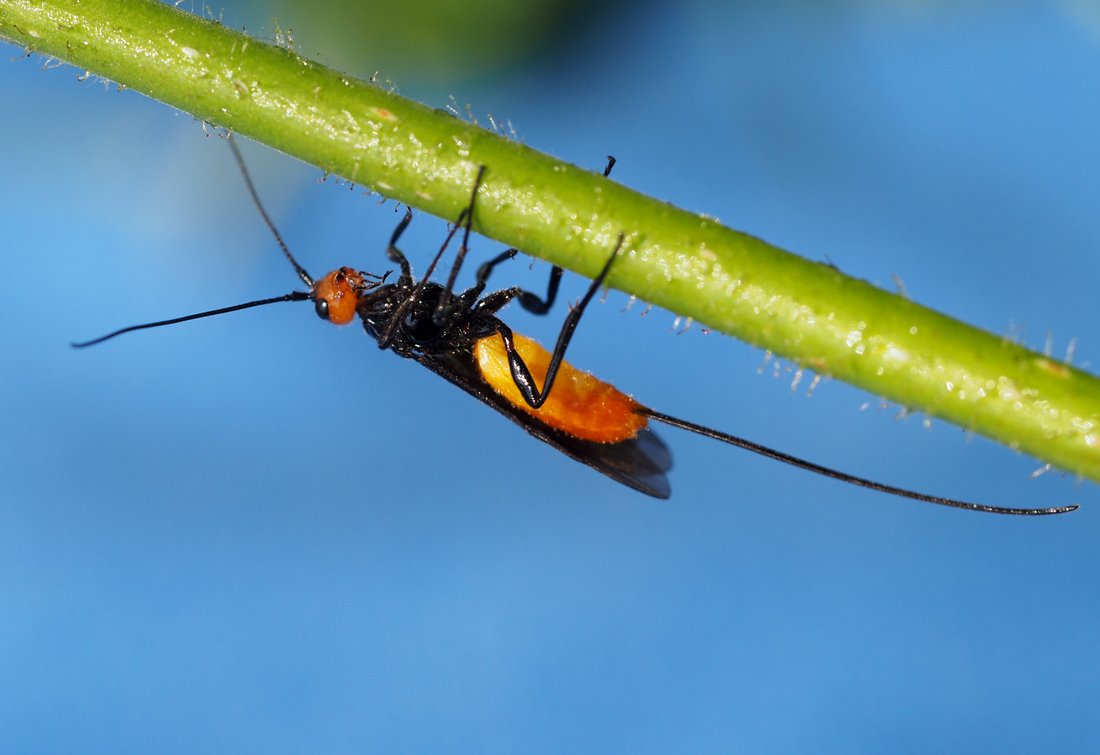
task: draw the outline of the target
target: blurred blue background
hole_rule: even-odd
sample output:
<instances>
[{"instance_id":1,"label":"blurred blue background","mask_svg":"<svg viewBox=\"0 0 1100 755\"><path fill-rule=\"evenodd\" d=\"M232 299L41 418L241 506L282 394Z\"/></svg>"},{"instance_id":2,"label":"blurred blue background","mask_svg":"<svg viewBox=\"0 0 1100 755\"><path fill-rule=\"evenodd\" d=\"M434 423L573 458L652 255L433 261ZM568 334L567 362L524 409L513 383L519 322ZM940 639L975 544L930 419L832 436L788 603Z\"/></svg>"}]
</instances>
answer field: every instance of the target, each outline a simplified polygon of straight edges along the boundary
<instances>
[{"instance_id":1,"label":"blurred blue background","mask_svg":"<svg viewBox=\"0 0 1100 755\"><path fill-rule=\"evenodd\" d=\"M919 505L840 485L668 429L663 433L676 455L671 502L650 501L559 455L415 364L382 353L356 328L330 328L303 305L282 305L127 337L84 353L67 345L127 325L283 293L297 284L249 202L225 145L183 114L8 47L0 68L5 264L0 422L0 748L12 752L1094 752L1100 745L1100 589L1096 577L1100 500L1095 486L1053 473L1028 479L1040 463L936 421L929 426L840 383L823 381L811 396L756 349L698 328L674 336L673 316L612 295L588 315L570 357L651 405L852 472L933 492L1001 504L1082 503L1078 514L1050 520L1005 519ZM594 170L616 155L616 180L877 283L990 330L1095 364L1100 182L1100 21L1087 3L696 2L602 5L552 4L516 21L488 3L437 29L426 11L313 7L227 2L223 22L271 38L276 15L303 52L365 77L377 71L411 98L509 121L528 144ZM343 263L377 271L398 210L268 149L244 145L262 194L291 246L315 276ZM419 214L405 246L421 269L443 233L443 221ZM522 259L496 278L542 288L548 266ZM548 340L565 311L544 320L509 310L509 322ZM478 238L472 252L481 260L501 246ZM565 299L576 298L587 282L570 274Z\"/></svg>"}]
</instances>

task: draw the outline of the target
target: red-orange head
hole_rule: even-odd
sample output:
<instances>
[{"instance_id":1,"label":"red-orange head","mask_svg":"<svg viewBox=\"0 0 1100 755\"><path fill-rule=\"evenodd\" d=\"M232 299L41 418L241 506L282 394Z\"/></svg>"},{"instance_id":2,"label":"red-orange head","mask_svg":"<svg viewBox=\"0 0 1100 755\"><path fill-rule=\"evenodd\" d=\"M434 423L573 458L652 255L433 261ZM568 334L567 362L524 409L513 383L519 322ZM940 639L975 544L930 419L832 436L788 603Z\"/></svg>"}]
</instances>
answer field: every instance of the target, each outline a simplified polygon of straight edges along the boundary
<instances>
[{"instance_id":1,"label":"red-orange head","mask_svg":"<svg viewBox=\"0 0 1100 755\"><path fill-rule=\"evenodd\" d=\"M349 267L342 267L329 273L314 284L311 297L314 301L318 316L336 325L345 325L351 323L355 317L357 304L360 293L371 287L364 278L363 274Z\"/></svg>"}]
</instances>

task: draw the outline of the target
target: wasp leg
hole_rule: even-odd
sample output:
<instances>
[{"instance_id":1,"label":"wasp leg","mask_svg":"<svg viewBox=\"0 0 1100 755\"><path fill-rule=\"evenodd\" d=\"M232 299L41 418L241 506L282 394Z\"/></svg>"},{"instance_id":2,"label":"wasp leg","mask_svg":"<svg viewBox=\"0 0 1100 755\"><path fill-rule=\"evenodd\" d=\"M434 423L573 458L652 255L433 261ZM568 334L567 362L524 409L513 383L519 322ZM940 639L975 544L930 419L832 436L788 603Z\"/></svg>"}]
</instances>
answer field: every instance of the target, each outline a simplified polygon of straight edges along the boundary
<instances>
[{"instance_id":1,"label":"wasp leg","mask_svg":"<svg viewBox=\"0 0 1100 755\"><path fill-rule=\"evenodd\" d=\"M458 308L453 301L454 286L468 250L476 199L487 167L483 165L479 168L470 197L469 205L460 214L455 226L464 228L463 239L458 251L444 287L444 292L434 313L432 318L435 325L440 326L447 322Z\"/></svg>"},{"instance_id":2,"label":"wasp leg","mask_svg":"<svg viewBox=\"0 0 1100 755\"><path fill-rule=\"evenodd\" d=\"M399 264L401 268L401 283L412 283L412 277L411 267L405 255L397 248L396 244L409 225L413 217L411 208L407 208L406 214L395 229L391 237L387 251L387 256L393 261Z\"/></svg>"},{"instance_id":3,"label":"wasp leg","mask_svg":"<svg viewBox=\"0 0 1100 755\"><path fill-rule=\"evenodd\" d=\"M594 280L581 300L569 313L566 317L551 356L543 386L540 391L529 369L515 347L512 332L504 323L498 322L496 330L502 337L514 383L529 406L537 409L545 403L564 358L565 352L583 313L596 292L601 288L617 256L623 242L623 237L620 233L618 243L599 274ZM512 297L520 295L509 289L487 296L480 304L490 302L512 292ZM488 311L492 312L491 304L487 304Z\"/></svg>"},{"instance_id":4,"label":"wasp leg","mask_svg":"<svg viewBox=\"0 0 1100 755\"><path fill-rule=\"evenodd\" d=\"M543 315L549 312L555 302L563 272L562 268L555 266L551 269L546 295L544 299L533 293L519 287L513 287L495 292L478 301L491 273L495 266L514 257L519 250L509 249L479 267L475 286L462 294L462 299L471 304L475 311L497 312L512 300L518 298L521 306L532 314Z\"/></svg>"}]
</instances>

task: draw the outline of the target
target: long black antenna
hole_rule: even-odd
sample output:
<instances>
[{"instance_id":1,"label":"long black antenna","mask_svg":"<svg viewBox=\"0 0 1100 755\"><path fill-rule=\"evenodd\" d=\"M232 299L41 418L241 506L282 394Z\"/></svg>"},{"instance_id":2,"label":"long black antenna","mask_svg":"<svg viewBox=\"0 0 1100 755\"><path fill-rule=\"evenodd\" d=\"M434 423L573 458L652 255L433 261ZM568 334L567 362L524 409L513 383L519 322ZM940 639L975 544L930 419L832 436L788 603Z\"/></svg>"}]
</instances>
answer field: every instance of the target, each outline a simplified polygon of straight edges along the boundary
<instances>
[{"instance_id":1,"label":"long black antenna","mask_svg":"<svg viewBox=\"0 0 1100 755\"><path fill-rule=\"evenodd\" d=\"M160 321L126 327L93 340L70 344L75 348L83 348L99 344L120 335L134 331L170 325L270 304L288 301L302 301L311 299L315 282L302 266L296 261L267 212L259 196L232 132L228 132L226 137L244 181L255 206L288 260L304 283L310 288L310 292L294 292L281 296L264 299Z\"/></svg>"},{"instance_id":2,"label":"long black antenna","mask_svg":"<svg viewBox=\"0 0 1100 755\"><path fill-rule=\"evenodd\" d=\"M264 207L260 199L232 132L228 132L227 138L237 164L253 201L255 205L286 257L301 279L311 290L315 286L312 278L300 264L296 261Z\"/></svg>"},{"instance_id":3,"label":"long black antenna","mask_svg":"<svg viewBox=\"0 0 1100 755\"><path fill-rule=\"evenodd\" d=\"M292 292L282 296L259 300L156 322L147 323L123 328L98 338L89 341L70 344L74 348L82 348L96 345L120 335L133 331L175 324L197 319L223 314L259 306L288 301L302 301L310 299L311 295L305 292Z\"/></svg>"},{"instance_id":4,"label":"long black antenna","mask_svg":"<svg viewBox=\"0 0 1100 755\"><path fill-rule=\"evenodd\" d=\"M1077 510L1079 506L1075 504L1045 508L1014 508L993 506L968 502L921 493L873 481L845 473L792 456L753 442L640 406L637 411L659 422L738 447L766 457L840 481L880 492L908 498L923 502L981 512L1008 515L1036 516L1062 514Z\"/></svg>"}]
</instances>

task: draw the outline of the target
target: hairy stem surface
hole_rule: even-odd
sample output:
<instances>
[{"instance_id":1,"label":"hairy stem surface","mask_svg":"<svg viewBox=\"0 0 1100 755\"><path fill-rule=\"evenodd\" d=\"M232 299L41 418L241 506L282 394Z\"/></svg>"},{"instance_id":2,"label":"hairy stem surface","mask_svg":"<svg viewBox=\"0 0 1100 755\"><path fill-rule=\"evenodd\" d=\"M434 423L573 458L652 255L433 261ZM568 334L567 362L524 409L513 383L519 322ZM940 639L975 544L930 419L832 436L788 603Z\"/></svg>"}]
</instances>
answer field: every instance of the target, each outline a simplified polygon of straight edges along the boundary
<instances>
[{"instance_id":1,"label":"hairy stem surface","mask_svg":"<svg viewBox=\"0 0 1100 755\"><path fill-rule=\"evenodd\" d=\"M282 47L266 43L153 0L0 0L0 37L103 76L209 122L250 137L380 193L447 219L454 219L466 201L479 166L487 166L475 224L479 232L590 277L598 272L621 232L627 232L625 253L611 272L612 286L908 407L950 421L1094 480L1100 480L1100 381L1089 374L952 319L826 266L800 258L751 236L664 203L461 120L327 68Z\"/></svg>"}]
</instances>

